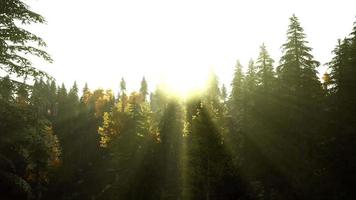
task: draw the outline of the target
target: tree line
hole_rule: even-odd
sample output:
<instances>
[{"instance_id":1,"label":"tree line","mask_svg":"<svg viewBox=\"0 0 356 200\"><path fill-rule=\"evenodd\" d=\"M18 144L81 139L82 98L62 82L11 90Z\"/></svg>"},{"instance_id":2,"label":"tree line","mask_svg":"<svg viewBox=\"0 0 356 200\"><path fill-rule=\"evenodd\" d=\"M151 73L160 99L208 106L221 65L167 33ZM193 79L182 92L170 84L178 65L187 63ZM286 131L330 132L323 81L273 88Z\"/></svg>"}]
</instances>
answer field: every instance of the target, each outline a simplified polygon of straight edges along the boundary
<instances>
[{"instance_id":1,"label":"tree line","mask_svg":"<svg viewBox=\"0 0 356 200\"><path fill-rule=\"evenodd\" d=\"M348 36L338 41L333 53L334 57L327 64L329 68L320 81L317 69L320 63L314 59L302 26L295 14L290 18L286 41L282 46L283 53L277 65L269 54L266 45L262 44L256 60L250 60L245 69L238 60L236 64L230 91L220 84L216 75L212 73L204 90L184 100L176 98L159 85L153 92L149 92L146 79L142 79L140 88L133 92L127 91L125 79L121 78L119 94L115 95L113 91L101 89L91 90L86 84L80 93L76 82L68 90L64 84L59 85L46 73L35 68L21 51L52 61L49 55L41 48L46 46L42 39L19 27L16 20L25 24L46 22L41 16L29 10L28 6L19 0L8 0L0 3L0 69L8 75L0 79L0 199L208 199L274 200L285 199L353 199L356 195L354 191L356 160L354 156L356 141L356 25ZM28 84L29 76L34 84ZM32 47L35 41L39 47Z\"/></svg>"}]
</instances>

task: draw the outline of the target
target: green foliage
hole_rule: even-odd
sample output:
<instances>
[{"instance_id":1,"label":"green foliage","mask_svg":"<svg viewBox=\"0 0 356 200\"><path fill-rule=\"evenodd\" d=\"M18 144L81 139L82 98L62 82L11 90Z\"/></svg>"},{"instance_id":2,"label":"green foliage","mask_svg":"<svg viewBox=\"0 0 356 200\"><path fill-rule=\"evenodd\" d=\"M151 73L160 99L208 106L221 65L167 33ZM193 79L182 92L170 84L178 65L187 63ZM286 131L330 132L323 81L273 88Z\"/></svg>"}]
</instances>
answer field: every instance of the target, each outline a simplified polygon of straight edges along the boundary
<instances>
[{"instance_id":1,"label":"green foliage","mask_svg":"<svg viewBox=\"0 0 356 200\"><path fill-rule=\"evenodd\" d=\"M336 197L345 198L353 198L356 194L353 188L355 177L352 171L356 165L355 159L351 159L354 151L355 144L356 116L355 118L356 108L356 97L355 93L356 85L356 30L355 23L353 30L349 37L339 40L337 45L333 52L334 53L334 57L329 64L330 71L330 78L329 93L327 101L328 105L327 114L325 120L325 134L327 135L325 148L323 156L324 162L328 167L328 174L335 180L331 185L335 190L340 191L340 195L330 194ZM332 162L327 162L332 158L334 158Z\"/></svg>"},{"instance_id":2,"label":"green foliage","mask_svg":"<svg viewBox=\"0 0 356 200\"><path fill-rule=\"evenodd\" d=\"M316 68L321 64L317 61L315 61L311 53L312 48L307 46L308 43L305 38L304 30L301 26L297 17L294 14L290 19L289 27L287 33L287 42L282 45L283 53L280 61L280 65L277 69L277 74L279 78L282 85L281 86L286 95L292 95L296 92L296 95L303 95L304 98L313 98L317 95L319 95L321 90L320 83L318 79Z\"/></svg>"},{"instance_id":3,"label":"green foliage","mask_svg":"<svg viewBox=\"0 0 356 200\"><path fill-rule=\"evenodd\" d=\"M144 101L146 101L146 98L148 94L148 88L147 83L145 78L144 76L141 82L140 93L142 96Z\"/></svg>"},{"instance_id":4,"label":"green foliage","mask_svg":"<svg viewBox=\"0 0 356 200\"><path fill-rule=\"evenodd\" d=\"M224 84L220 85L217 76L212 73L204 91L184 100L173 98L161 84L148 98L147 81L143 78L138 92L127 92L125 79L121 78L119 95L116 99L111 90L97 89L92 91L85 85L79 97L76 81L68 90L64 84L57 86L56 82L39 78L31 85L14 81L8 76L0 79L0 199L7 199L155 199L236 199L245 200L354 199L355 170L354 148L356 144L356 94L356 25L349 37L339 41L333 52L335 56L329 63L330 75L326 73L322 89L316 70L319 64L314 58L297 17L292 15L287 33L287 42L282 46L283 52L279 66L274 70L273 61L263 43L255 63L251 58L246 71L237 60L229 93ZM37 42L39 46L44 45L41 39L15 26L16 22L26 23L44 23L42 17L28 10L27 6L20 1L11 0L0 3L1 68L8 74L14 73L20 76L41 76L46 74L32 67L28 61L18 56L20 51L42 56L46 59L50 59L46 53L31 49L27 44ZM15 62L7 66L6 62Z\"/></svg>"},{"instance_id":5,"label":"green foliage","mask_svg":"<svg viewBox=\"0 0 356 200\"><path fill-rule=\"evenodd\" d=\"M196 107L196 113L192 118L191 129L187 137L187 167L186 171L187 181L183 199L222 199L226 198L233 199L238 199L242 194L240 190L242 189L239 178L236 173L232 160L224 145L222 136L213 120L209 107L205 107L203 103Z\"/></svg>"},{"instance_id":6,"label":"green foliage","mask_svg":"<svg viewBox=\"0 0 356 200\"><path fill-rule=\"evenodd\" d=\"M262 44L260 48L260 52L256 63L256 68L257 84L259 85L263 85L265 90L272 89L270 88L273 87L274 78L275 80L274 73L273 64L274 60L272 59L267 51L265 44Z\"/></svg>"},{"instance_id":7,"label":"green foliage","mask_svg":"<svg viewBox=\"0 0 356 200\"><path fill-rule=\"evenodd\" d=\"M0 53L0 68L7 73L25 77L30 76L37 77L48 76L46 73L33 67L31 61L24 55L30 54L51 62L52 60L46 52L40 48L46 46L46 43L41 38L17 25L20 23L24 25L35 23L45 23L44 17L30 10L28 6L22 0L8 0L0 2Z\"/></svg>"},{"instance_id":8,"label":"green foliage","mask_svg":"<svg viewBox=\"0 0 356 200\"><path fill-rule=\"evenodd\" d=\"M46 118L46 113L43 108L46 104L44 97L38 91L43 89L45 83L39 82L31 88L24 84L11 81L8 77L0 80L1 89L0 108L1 117L0 118L1 123L0 150L2 156L6 162L2 166L0 171L3 177L2 188L6 190L0 194L5 198L26 198L30 198L32 194L36 197L41 196L43 191L42 187L48 184L48 178L50 169L56 166L60 159L60 155L61 151L57 137L52 133L52 124ZM31 98L29 98L29 93L31 93Z\"/></svg>"},{"instance_id":9,"label":"green foliage","mask_svg":"<svg viewBox=\"0 0 356 200\"><path fill-rule=\"evenodd\" d=\"M120 89L123 94L126 90L126 83L123 77L120 82Z\"/></svg>"},{"instance_id":10,"label":"green foliage","mask_svg":"<svg viewBox=\"0 0 356 200\"><path fill-rule=\"evenodd\" d=\"M159 124L159 134L160 142L157 147L158 149L157 153L158 163L157 169L160 173L159 190L160 191L159 196L160 199L171 199L182 198L183 193L183 140L184 118L184 114L182 106L179 102L175 100L171 100L168 104L163 116Z\"/></svg>"},{"instance_id":11,"label":"green foliage","mask_svg":"<svg viewBox=\"0 0 356 200\"><path fill-rule=\"evenodd\" d=\"M221 98L224 103L227 99L227 95L228 96L227 90L224 84L222 84L221 91Z\"/></svg>"},{"instance_id":12,"label":"green foliage","mask_svg":"<svg viewBox=\"0 0 356 200\"><path fill-rule=\"evenodd\" d=\"M239 114L240 112L238 111L242 109L243 83L245 77L242 71L242 67L243 68L239 61L237 60L235 67L235 69L233 79L231 85L232 89L229 100L229 104L230 110L233 114L235 116ZM237 119L234 120L237 121Z\"/></svg>"}]
</instances>

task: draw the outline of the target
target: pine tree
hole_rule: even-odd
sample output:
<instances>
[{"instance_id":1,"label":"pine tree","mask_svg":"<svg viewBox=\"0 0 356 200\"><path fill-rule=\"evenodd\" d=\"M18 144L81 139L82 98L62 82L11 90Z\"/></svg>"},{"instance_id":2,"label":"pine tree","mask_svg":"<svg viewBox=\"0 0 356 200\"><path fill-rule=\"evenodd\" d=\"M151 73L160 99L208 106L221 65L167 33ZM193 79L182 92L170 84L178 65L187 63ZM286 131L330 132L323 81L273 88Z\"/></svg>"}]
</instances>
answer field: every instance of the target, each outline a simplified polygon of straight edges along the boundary
<instances>
[{"instance_id":1,"label":"pine tree","mask_svg":"<svg viewBox=\"0 0 356 200\"><path fill-rule=\"evenodd\" d=\"M120 82L120 89L122 93L126 92L126 83L123 77Z\"/></svg>"},{"instance_id":2,"label":"pine tree","mask_svg":"<svg viewBox=\"0 0 356 200\"><path fill-rule=\"evenodd\" d=\"M248 67L245 79L244 88L245 92L251 93L245 95L254 95L254 93L257 87L257 76L256 67L254 62L251 58L248 64Z\"/></svg>"},{"instance_id":3,"label":"pine tree","mask_svg":"<svg viewBox=\"0 0 356 200\"><path fill-rule=\"evenodd\" d=\"M7 76L5 77L0 79L0 100L2 100L4 102L10 102L14 100L13 95L13 91L15 88L16 87L12 84L9 76Z\"/></svg>"},{"instance_id":4,"label":"pine tree","mask_svg":"<svg viewBox=\"0 0 356 200\"><path fill-rule=\"evenodd\" d=\"M293 195L295 190L301 191L293 198L304 198L312 194L310 189L312 181L307 180L316 180L317 160L312 158L315 156L316 147L320 133L321 117L321 109L320 102L323 97L321 85L318 79L316 69L319 65L311 53L311 48L307 46L306 37L297 17L294 15L290 18L290 22L287 34L287 42L282 45L283 53L280 62L280 66L277 67L277 78L276 103L281 102L273 108L278 108L275 113L276 124L280 127L273 131L274 148L279 148L280 152L273 150L274 158L274 162L280 163L280 170L285 178L290 180L288 184L283 184L287 187L285 195ZM295 163L289 168L289 163Z\"/></svg>"},{"instance_id":5,"label":"pine tree","mask_svg":"<svg viewBox=\"0 0 356 200\"><path fill-rule=\"evenodd\" d=\"M90 91L87 83L85 83L85 85L82 91L82 96L80 100L82 104L88 104L90 96L92 95Z\"/></svg>"},{"instance_id":6,"label":"pine tree","mask_svg":"<svg viewBox=\"0 0 356 200\"><path fill-rule=\"evenodd\" d=\"M18 85L16 97L16 101L19 106L27 106L29 103L29 95L28 90L25 84L21 84L19 87Z\"/></svg>"},{"instance_id":7,"label":"pine tree","mask_svg":"<svg viewBox=\"0 0 356 200\"><path fill-rule=\"evenodd\" d=\"M16 98L6 99L0 98L1 107L0 109L1 117L0 121L2 133L0 140L0 157L6 158L9 164L14 163L16 164L13 169L3 171L1 163L0 165L1 187L9 191L2 191L0 197L7 199L26 199L24 195L29 196L31 192L37 199L41 199L46 182L48 178L49 170L58 160L60 152L58 141L52 130L51 122L46 119L47 115L48 98L47 85L41 80L37 80L32 88L22 83L17 83L17 89L11 87L4 91L12 96L16 93ZM3 102L8 105L3 106ZM29 99L29 93L32 93ZM8 95L0 95L3 97Z\"/></svg>"},{"instance_id":8,"label":"pine tree","mask_svg":"<svg viewBox=\"0 0 356 200\"><path fill-rule=\"evenodd\" d=\"M78 89L77 84L75 81L72 87L69 91L68 93L68 97L71 101L78 102L79 100L78 93Z\"/></svg>"},{"instance_id":9,"label":"pine tree","mask_svg":"<svg viewBox=\"0 0 356 200\"><path fill-rule=\"evenodd\" d=\"M265 90L270 89L271 89L273 85L274 79L273 62L274 62L267 51L265 44L262 44L260 48L260 52L257 60L256 65L257 84L262 86Z\"/></svg>"},{"instance_id":10,"label":"pine tree","mask_svg":"<svg viewBox=\"0 0 356 200\"><path fill-rule=\"evenodd\" d=\"M145 78L144 76L141 82L140 93L142 95L143 99L143 101L147 101L146 100L148 93L148 88L147 83L145 79Z\"/></svg>"},{"instance_id":11,"label":"pine tree","mask_svg":"<svg viewBox=\"0 0 356 200\"><path fill-rule=\"evenodd\" d=\"M283 52L283 56L281 57L280 64L277 69L277 74L281 82L282 86L281 86L286 94L287 95L296 95L307 99L302 101L308 101L308 99L312 99L316 98L316 95L320 95L321 88L319 80L318 80L316 68L318 67L320 63L314 60L314 58L311 53L312 48L307 46L308 42L305 40L306 36L304 33L304 29L301 26L297 17L294 14L290 19L289 27L287 33L287 42L282 45Z\"/></svg>"},{"instance_id":12,"label":"pine tree","mask_svg":"<svg viewBox=\"0 0 356 200\"><path fill-rule=\"evenodd\" d=\"M101 194L107 198L118 198L148 199L155 195L154 187L158 187L153 181L159 181L155 178L155 164L158 161L154 159L154 150L152 146L156 141L154 138L156 133L151 133L154 129L154 125L150 110L147 102L143 102L139 93L133 92L128 99L128 108L121 112L121 102L118 102L117 107L109 112L104 112L104 120L102 125L98 130L101 137L101 146L108 149L110 151L112 158L110 166L114 168L114 176L111 184L113 188ZM150 180L151 184L147 185L145 180ZM142 191L142 193L137 193L137 191Z\"/></svg>"},{"instance_id":13,"label":"pine tree","mask_svg":"<svg viewBox=\"0 0 356 200\"><path fill-rule=\"evenodd\" d=\"M218 109L220 102L220 94L221 96L219 85L218 79L217 75L213 72L211 72L209 76L209 79L207 85L206 92L206 96L208 104L212 104L210 105L216 108L214 109Z\"/></svg>"},{"instance_id":14,"label":"pine tree","mask_svg":"<svg viewBox=\"0 0 356 200\"><path fill-rule=\"evenodd\" d=\"M224 104L221 100L222 98L217 75L213 72L211 71L204 96L203 101L202 103L206 106L212 116L212 121L216 124L219 129L220 134L224 134L225 132L225 125L224 118L225 110Z\"/></svg>"},{"instance_id":15,"label":"pine tree","mask_svg":"<svg viewBox=\"0 0 356 200\"><path fill-rule=\"evenodd\" d=\"M334 181L329 184L339 192L333 195L337 198L345 198L343 199L353 198L356 194L352 187L355 183L355 174L352 172L356 165L356 163L353 157L354 147L356 144L356 137L355 133L356 129L356 119L355 115L356 109L356 97L355 93L356 89L356 34L356 21L350 36L342 40L338 40L338 44L334 50L334 57L329 63L331 83L329 100L327 106L328 116L325 131L328 137L324 140L328 144L327 151L324 151L324 162L331 167L330 168Z\"/></svg>"},{"instance_id":16,"label":"pine tree","mask_svg":"<svg viewBox=\"0 0 356 200\"><path fill-rule=\"evenodd\" d=\"M224 83L223 85L222 83L221 92L221 98L223 102L225 102L227 98L228 94L227 95L227 90Z\"/></svg>"},{"instance_id":17,"label":"pine tree","mask_svg":"<svg viewBox=\"0 0 356 200\"><path fill-rule=\"evenodd\" d=\"M75 81L73 85L70 89L68 93L68 109L71 110L71 117L76 117L79 113L79 102L78 89L77 84Z\"/></svg>"},{"instance_id":18,"label":"pine tree","mask_svg":"<svg viewBox=\"0 0 356 200\"><path fill-rule=\"evenodd\" d=\"M245 77L243 73L242 68L243 68L238 59L235 66L235 70L232 83L231 84L232 90L230 96L230 102L229 104L231 112L232 115L236 116L242 108L243 87L243 85Z\"/></svg>"},{"instance_id":19,"label":"pine tree","mask_svg":"<svg viewBox=\"0 0 356 200\"><path fill-rule=\"evenodd\" d=\"M121 104L121 112L124 112L126 108L128 99L127 100L126 89L126 83L124 79L122 78L120 83L120 87L121 93L119 102L120 100Z\"/></svg>"},{"instance_id":20,"label":"pine tree","mask_svg":"<svg viewBox=\"0 0 356 200\"><path fill-rule=\"evenodd\" d=\"M225 148L221 134L213 121L211 113L203 103L197 106L196 114L193 117L190 131L187 137L187 167L186 172L187 179L184 191L183 199L223 199L228 198L233 199L237 199L242 195L241 192L242 186L240 183L233 164L232 159Z\"/></svg>"},{"instance_id":21,"label":"pine tree","mask_svg":"<svg viewBox=\"0 0 356 200\"><path fill-rule=\"evenodd\" d=\"M160 171L160 197L161 199L182 198L182 174L183 134L184 123L183 118L183 111L179 102L175 100L171 100L168 104L159 125L159 130L161 143L159 145L159 150L158 154L159 164L158 171Z\"/></svg>"},{"instance_id":22,"label":"pine tree","mask_svg":"<svg viewBox=\"0 0 356 200\"><path fill-rule=\"evenodd\" d=\"M252 123L252 121L248 120L248 116L250 116L255 109L256 101L259 98L256 98L258 94L257 93L257 86L258 80L255 63L252 59L250 59L243 86L243 105L242 110L243 108L243 113L246 117L244 118L246 119L241 122L246 123Z\"/></svg>"},{"instance_id":23,"label":"pine tree","mask_svg":"<svg viewBox=\"0 0 356 200\"><path fill-rule=\"evenodd\" d=\"M25 107L17 107L13 96L16 92L15 87L8 76L4 78L0 78L0 131L1 129L0 139L0 199L29 199L32 195L32 189L29 183L25 179L23 167L18 164L21 163L26 167L27 163L22 151L28 150L19 145L19 141L29 142L25 136L28 134L28 121L30 114Z\"/></svg>"},{"instance_id":24,"label":"pine tree","mask_svg":"<svg viewBox=\"0 0 356 200\"><path fill-rule=\"evenodd\" d=\"M54 119L54 116L57 115L57 109L56 100L57 90L56 83L53 79L49 84L49 82L47 83L49 94L48 93L49 105L49 118L53 123Z\"/></svg>"},{"instance_id":25,"label":"pine tree","mask_svg":"<svg viewBox=\"0 0 356 200\"><path fill-rule=\"evenodd\" d=\"M225 139L225 142L230 149L230 152L232 152L234 164L237 166L239 163L241 158L240 153L241 155L242 135L242 126L244 117L245 99L244 88L245 76L242 70L242 66L238 59L235 66L235 71L231 85L232 89L228 102L228 113L226 121L228 129L228 133Z\"/></svg>"},{"instance_id":26,"label":"pine tree","mask_svg":"<svg viewBox=\"0 0 356 200\"><path fill-rule=\"evenodd\" d=\"M155 114L156 121L159 121L162 117L169 101L169 98L167 93L166 92L168 91L165 91L164 86L160 85L158 85L154 93L151 93L150 98L150 105L151 109Z\"/></svg>"}]
</instances>

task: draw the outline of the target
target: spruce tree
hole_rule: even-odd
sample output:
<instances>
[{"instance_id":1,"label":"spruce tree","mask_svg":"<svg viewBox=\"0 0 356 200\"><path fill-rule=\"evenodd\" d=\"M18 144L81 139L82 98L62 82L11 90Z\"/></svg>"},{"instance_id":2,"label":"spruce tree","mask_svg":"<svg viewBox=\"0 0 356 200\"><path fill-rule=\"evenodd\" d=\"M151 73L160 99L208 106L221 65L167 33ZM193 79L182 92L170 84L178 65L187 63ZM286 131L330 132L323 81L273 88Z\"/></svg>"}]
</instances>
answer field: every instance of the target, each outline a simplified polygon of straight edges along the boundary
<instances>
[{"instance_id":1,"label":"spruce tree","mask_svg":"<svg viewBox=\"0 0 356 200\"><path fill-rule=\"evenodd\" d=\"M287 42L282 45L283 53L277 71L278 83L276 93L276 97L279 103L276 113L276 123L280 127L275 132L274 137L276 141L274 147L281 149L280 152L274 150L274 162L280 163L280 171L284 173L285 178L290 179L286 191L286 195L291 195L297 190L301 191L295 197L302 198L311 195L310 184L313 182L308 180L315 180L315 170L319 170L316 166L317 160L313 158L316 152L315 147L318 143L318 139L320 125L322 124L320 120L321 112L320 102L323 98L321 85L317 75L317 69L319 62L315 60L311 52L312 48L309 47L304 30L301 26L297 17L294 15L290 18L290 22L287 33ZM294 163L290 168L288 163Z\"/></svg>"},{"instance_id":2,"label":"spruce tree","mask_svg":"<svg viewBox=\"0 0 356 200\"><path fill-rule=\"evenodd\" d=\"M227 118L228 128L228 135L225 139L227 146L230 147L230 151L232 152L234 163L237 165L241 157L240 156L241 151L240 150L242 142L241 137L242 139L242 127L244 115L243 116L244 108L244 86L245 76L242 70L242 66L238 59L235 66L235 71L231 85L232 89L228 102L228 114Z\"/></svg>"},{"instance_id":3,"label":"spruce tree","mask_svg":"<svg viewBox=\"0 0 356 200\"><path fill-rule=\"evenodd\" d=\"M80 101L79 100L78 93L78 89L77 84L75 81L72 87L69 91L68 94L68 98L73 101L76 102Z\"/></svg>"},{"instance_id":4,"label":"spruce tree","mask_svg":"<svg viewBox=\"0 0 356 200\"><path fill-rule=\"evenodd\" d=\"M243 72L242 69L243 68L238 59L236 62L234 74L233 79L231 84L232 90L230 96L230 101L229 106L233 116L236 116L242 108L243 87L243 85L245 77Z\"/></svg>"},{"instance_id":5,"label":"spruce tree","mask_svg":"<svg viewBox=\"0 0 356 200\"><path fill-rule=\"evenodd\" d=\"M182 173L183 135L183 130L184 126L183 115L184 114L180 104L177 100L170 100L164 113L159 125L160 140L158 156L159 162L158 171L160 171L160 186L160 198L163 199L182 198L182 178L183 174Z\"/></svg>"},{"instance_id":6,"label":"spruce tree","mask_svg":"<svg viewBox=\"0 0 356 200\"><path fill-rule=\"evenodd\" d=\"M294 14L290 19L289 27L287 33L287 42L282 45L283 53L280 61L280 65L277 69L277 75L281 82L283 90L287 95L298 96L301 98L307 98L305 99L298 99L304 102L317 97L316 95L320 95L321 88L320 83L317 76L317 72L316 68L321 64L317 61L316 61L311 53L312 48L307 46L308 42L305 35L304 30L301 26L297 17Z\"/></svg>"},{"instance_id":7,"label":"spruce tree","mask_svg":"<svg viewBox=\"0 0 356 200\"><path fill-rule=\"evenodd\" d=\"M241 195L241 189L242 189L239 178L236 173L230 154L228 153L218 128L214 122L212 113L209 109L209 106L205 106L204 103L196 106L196 113L193 117L191 125L191 128L187 137L187 167L186 172L187 179L184 191L183 199L238 199Z\"/></svg>"},{"instance_id":8,"label":"spruce tree","mask_svg":"<svg viewBox=\"0 0 356 200\"><path fill-rule=\"evenodd\" d=\"M143 101L147 101L146 100L148 93L148 88L147 83L145 77L143 77L141 82L140 93L143 99Z\"/></svg>"},{"instance_id":9,"label":"spruce tree","mask_svg":"<svg viewBox=\"0 0 356 200\"><path fill-rule=\"evenodd\" d=\"M227 88L226 90L225 84L222 84L221 91L221 98L224 103L225 103L228 95L227 92Z\"/></svg>"},{"instance_id":10,"label":"spruce tree","mask_svg":"<svg viewBox=\"0 0 356 200\"><path fill-rule=\"evenodd\" d=\"M356 88L356 23L355 21L353 29L350 35L342 40L339 40L337 45L333 52L335 57L329 63L331 83L329 87L330 94L327 108L328 114L326 131L328 138L324 139L328 144L324 159L326 163L330 166L331 173L334 180L331 184L339 193L334 195L338 198L345 198L343 199L353 198L356 194L353 188L355 184L355 174L352 172L356 165L356 161L353 159L354 149L356 142L356 137L355 133L356 129L356 119L355 115L356 109L356 96L355 94ZM329 161L333 159L333 163Z\"/></svg>"},{"instance_id":11,"label":"spruce tree","mask_svg":"<svg viewBox=\"0 0 356 200\"><path fill-rule=\"evenodd\" d=\"M267 51L265 44L262 44L260 48L260 52L258 58L256 62L256 68L257 72L256 73L257 77L257 81L258 85L262 86L265 90L267 89L271 89L274 81L274 77L273 64L274 60L272 59Z\"/></svg>"},{"instance_id":12,"label":"spruce tree","mask_svg":"<svg viewBox=\"0 0 356 200\"><path fill-rule=\"evenodd\" d=\"M205 92L206 100L205 98L206 104L208 107L209 105L213 112L212 114L216 115L218 117L220 114L221 105L220 104L221 94L219 86L218 78L216 74L212 71L211 71L207 85L207 87Z\"/></svg>"},{"instance_id":13,"label":"spruce tree","mask_svg":"<svg viewBox=\"0 0 356 200\"><path fill-rule=\"evenodd\" d=\"M244 88L245 92L250 93L245 95L254 95L255 89L256 91L257 83L257 75L256 66L254 62L254 60L250 59L249 64L248 62L248 67L245 79Z\"/></svg>"},{"instance_id":14,"label":"spruce tree","mask_svg":"<svg viewBox=\"0 0 356 200\"><path fill-rule=\"evenodd\" d=\"M121 103L121 112L124 112L126 108L128 99L126 93L126 83L123 77L120 82L120 89L121 93L120 96L120 100L119 100Z\"/></svg>"}]
</instances>

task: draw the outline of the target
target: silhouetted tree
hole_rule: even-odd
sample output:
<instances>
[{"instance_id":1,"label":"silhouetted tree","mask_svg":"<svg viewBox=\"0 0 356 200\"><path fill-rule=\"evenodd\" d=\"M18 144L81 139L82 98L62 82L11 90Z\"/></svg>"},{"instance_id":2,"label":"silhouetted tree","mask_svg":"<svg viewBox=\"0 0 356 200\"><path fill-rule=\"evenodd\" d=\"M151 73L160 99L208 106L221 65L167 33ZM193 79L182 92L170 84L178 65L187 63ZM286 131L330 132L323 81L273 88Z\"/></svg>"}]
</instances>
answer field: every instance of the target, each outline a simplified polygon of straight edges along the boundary
<instances>
[{"instance_id":1,"label":"silhouetted tree","mask_svg":"<svg viewBox=\"0 0 356 200\"><path fill-rule=\"evenodd\" d=\"M143 99L143 101L146 101L146 98L148 94L148 88L147 83L145 79L145 78L144 76L141 82L140 93L142 95Z\"/></svg>"},{"instance_id":2,"label":"silhouetted tree","mask_svg":"<svg viewBox=\"0 0 356 200\"><path fill-rule=\"evenodd\" d=\"M19 26L21 24L45 23L45 19L40 15L30 10L28 5L26 5L22 0L8 0L0 2L0 13L1 17L0 22L1 29L0 30L0 69L4 70L7 73L25 77L30 76L36 77L39 76L48 76L45 72L37 69L33 67L31 61L23 55L30 54L40 57L47 61L53 61L48 54L40 48L46 46L46 43L41 38Z\"/></svg>"}]
</instances>

